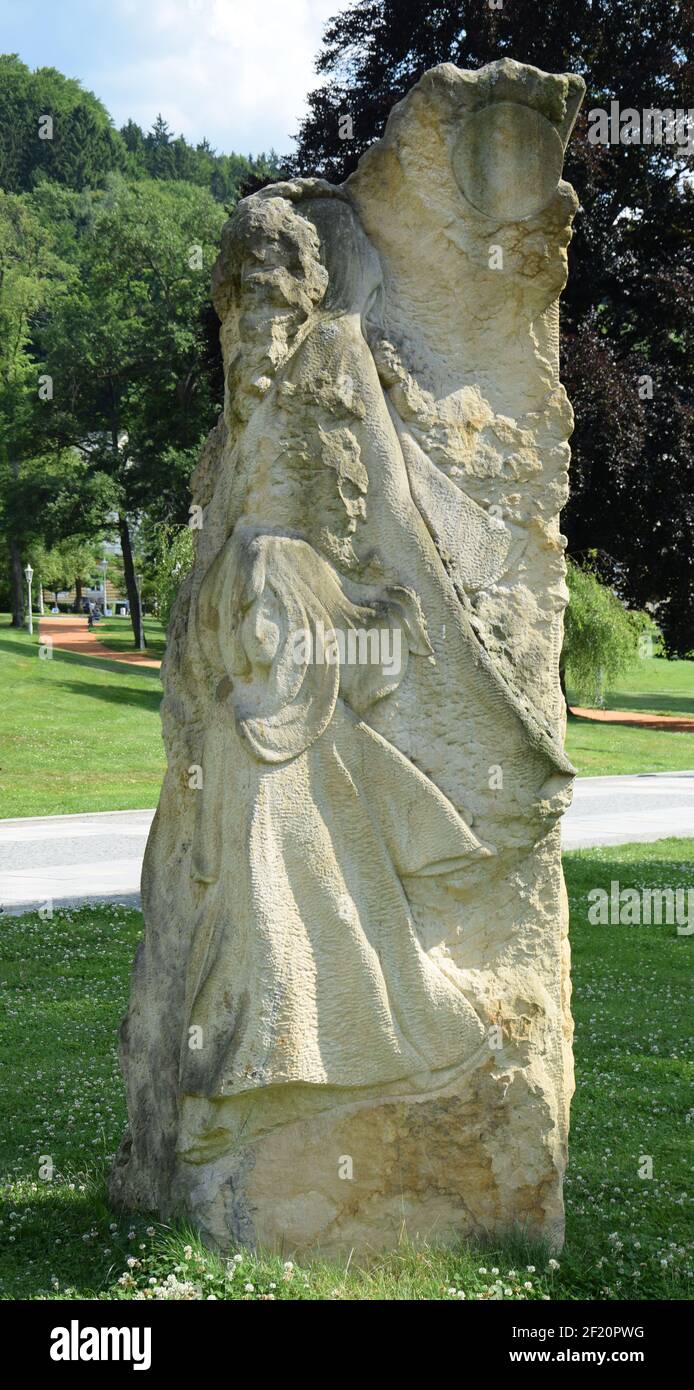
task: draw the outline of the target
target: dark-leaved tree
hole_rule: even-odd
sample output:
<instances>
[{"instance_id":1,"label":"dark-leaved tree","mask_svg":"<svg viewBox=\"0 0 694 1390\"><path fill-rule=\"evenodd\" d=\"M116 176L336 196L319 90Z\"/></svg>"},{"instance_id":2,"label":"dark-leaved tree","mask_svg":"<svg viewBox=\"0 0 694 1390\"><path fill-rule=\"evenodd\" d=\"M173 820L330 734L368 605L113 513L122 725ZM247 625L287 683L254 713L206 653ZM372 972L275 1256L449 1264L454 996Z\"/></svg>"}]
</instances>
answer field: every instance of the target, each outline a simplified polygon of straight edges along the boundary
<instances>
[{"instance_id":1,"label":"dark-leaved tree","mask_svg":"<svg viewBox=\"0 0 694 1390\"><path fill-rule=\"evenodd\" d=\"M571 275L562 305L562 373L577 416L573 445L573 492L563 520L572 553L594 552L597 569L631 606L653 605L670 653L682 655L694 649L694 473L692 380L694 373L691 318L694 182L686 172L687 149L671 144L591 144L588 112L617 101L622 109L686 109L692 107L692 67L685 57L694 25L693 0L571 0L506 0L498 9L478 0L444 0L426 7L418 0L360 0L328 23L316 67L326 81L311 93L290 166L295 174L316 174L339 182L351 172L364 149L382 133L389 111L430 66L446 61L471 69L505 56L556 72L571 71L584 77L588 93L568 150L565 175L578 190L582 204L570 253Z\"/></svg>"}]
</instances>

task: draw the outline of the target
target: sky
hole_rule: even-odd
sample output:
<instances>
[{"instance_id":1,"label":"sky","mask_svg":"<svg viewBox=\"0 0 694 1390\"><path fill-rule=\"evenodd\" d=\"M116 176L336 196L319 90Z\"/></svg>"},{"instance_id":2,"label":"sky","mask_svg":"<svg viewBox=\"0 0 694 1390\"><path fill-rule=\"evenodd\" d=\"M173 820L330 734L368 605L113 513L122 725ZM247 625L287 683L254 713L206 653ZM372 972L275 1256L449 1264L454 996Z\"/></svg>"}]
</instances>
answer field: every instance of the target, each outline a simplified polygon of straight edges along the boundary
<instances>
[{"instance_id":1,"label":"sky","mask_svg":"<svg viewBox=\"0 0 694 1390\"><path fill-rule=\"evenodd\" d=\"M160 111L173 131L195 144L205 136L218 152L259 153L272 147L280 154L291 151L308 90L320 82L313 69L325 21L347 6L347 0L0 0L0 52L16 52L30 68L52 66L80 81L103 101L118 127L130 117L148 130Z\"/></svg>"}]
</instances>

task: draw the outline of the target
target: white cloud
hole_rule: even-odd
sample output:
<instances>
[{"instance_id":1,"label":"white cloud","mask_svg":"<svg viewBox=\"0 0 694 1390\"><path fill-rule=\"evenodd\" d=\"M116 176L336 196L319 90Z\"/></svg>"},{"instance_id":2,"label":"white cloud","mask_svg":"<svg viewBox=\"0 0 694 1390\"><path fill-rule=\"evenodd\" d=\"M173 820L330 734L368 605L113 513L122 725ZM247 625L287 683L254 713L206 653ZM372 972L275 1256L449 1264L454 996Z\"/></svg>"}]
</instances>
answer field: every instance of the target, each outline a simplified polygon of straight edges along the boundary
<instances>
[{"instance_id":1,"label":"white cloud","mask_svg":"<svg viewBox=\"0 0 694 1390\"><path fill-rule=\"evenodd\" d=\"M174 130L194 142L206 136L217 149L258 152L273 145L280 153L288 151L305 107L306 92L319 81L313 67L325 21L346 5L344 0L114 0L100 10L99 23L105 41L98 59L92 58L82 80L102 98L119 126L130 116L148 129L160 110ZM118 30L117 54L109 54L108 29L115 22Z\"/></svg>"}]
</instances>

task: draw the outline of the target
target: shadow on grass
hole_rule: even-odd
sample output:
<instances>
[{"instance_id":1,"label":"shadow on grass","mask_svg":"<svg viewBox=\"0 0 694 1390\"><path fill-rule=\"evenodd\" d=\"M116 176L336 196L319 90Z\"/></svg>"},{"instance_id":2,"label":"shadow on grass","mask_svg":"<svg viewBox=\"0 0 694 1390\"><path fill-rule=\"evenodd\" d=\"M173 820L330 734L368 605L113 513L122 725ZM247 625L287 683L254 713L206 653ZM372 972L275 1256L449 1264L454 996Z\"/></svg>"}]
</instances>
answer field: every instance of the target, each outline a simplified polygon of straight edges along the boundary
<instances>
[{"instance_id":1,"label":"shadow on grass","mask_svg":"<svg viewBox=\"0 0 694 1390\"><path fill-rule=\"evenodd\" d=\"M680 695L661 695L657 690L650 693L619 695L608 694L607 699L608 707L616 709L640 711L658 710L663 713L681 714L694 716L694 692L692 696ZM692 663L692 686L694 690L694 663Z\"/></svg>"},{"instance_id":2,"label":"shadow on grass","mask_svg":"<svg viewBox=\"0 0 694 1390\"><path fill-rule=\"evenodd\" d=\"M99 670L119 679L127 679L133 676L143 676L159 684L160 672L158 668L120 663L108 658L91 657L53 647L50 661L54 664L65 664L85 668L89 670ZM35 640L33 647L31 641L20 637L12 637L5 632L0 637L0 651L5 651L7 654L29 658L34 650L38 661L38 640Z\"/></svg>"},{"instance_id":3,"label":"shadow on grass","mask_svg":"<svg viewBox=\"0 0 694 1390\"><path fill-rule=\"evenodd\" d=\"M100 643L106 648L119 656L136 654L139 650L134 643L120 633L107 631L103 632L97 628L94 635ZM146 648L144 655L151 659L162 661L166 648L166 638L157 636L151 637L145 634Z\"/></svg>"},{"instance_id":4,"label":"shadow on grass","mask_svg":"<svg viewBox=\"0 0 694 1390\"><path fill-rule=\"evenodd\" d=\"M90 685L75 681L61 680L55 683L62 689L81 697L98 700L121 706L132 705L157 713L161 704L162 690L146 690L125 686Z\"/></svg>"}]
</instances>

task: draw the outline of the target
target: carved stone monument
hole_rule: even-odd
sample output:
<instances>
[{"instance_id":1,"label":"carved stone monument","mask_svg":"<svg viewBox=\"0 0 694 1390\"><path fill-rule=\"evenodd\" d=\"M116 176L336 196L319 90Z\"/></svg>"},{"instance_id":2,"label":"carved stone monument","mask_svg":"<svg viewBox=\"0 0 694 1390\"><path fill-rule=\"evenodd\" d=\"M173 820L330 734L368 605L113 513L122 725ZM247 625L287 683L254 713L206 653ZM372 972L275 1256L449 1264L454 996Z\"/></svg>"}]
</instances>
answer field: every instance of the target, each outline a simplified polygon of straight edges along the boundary
<instances>
[{"instance_id":1,"label":"carved stone monument","mask_svg":"<svg viewBox=\"0 0 694 1390\"><path fill-rule=\"evenodd\" d=\"M563 152L584 91L579 77L550 75L505 59L471 73L445 64L428 72L391 114L385 133L340 188L315 179L278 184L242 201L225 227L213 284L226 366L225 408L193 478L196 560L176 603L163 672L167 772L142 874L146 933L137 954L122 1045L130 1124L110 1179L113 1201L191 1219L220 1248L237 1241L304 1253L383 1250L402 1236L438 1241L518 1229L562 1243L562 1184L572 1081L567 908L560 861L559 817L569 802L573 770L563 751L563 704L557 675L566 592L559 512L566 499L571 411L558 377L558 307L577 196L561 178Z\"/></svg>"}]
</instances>

